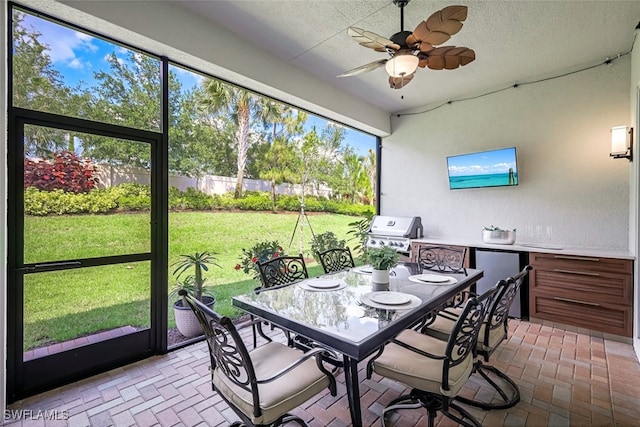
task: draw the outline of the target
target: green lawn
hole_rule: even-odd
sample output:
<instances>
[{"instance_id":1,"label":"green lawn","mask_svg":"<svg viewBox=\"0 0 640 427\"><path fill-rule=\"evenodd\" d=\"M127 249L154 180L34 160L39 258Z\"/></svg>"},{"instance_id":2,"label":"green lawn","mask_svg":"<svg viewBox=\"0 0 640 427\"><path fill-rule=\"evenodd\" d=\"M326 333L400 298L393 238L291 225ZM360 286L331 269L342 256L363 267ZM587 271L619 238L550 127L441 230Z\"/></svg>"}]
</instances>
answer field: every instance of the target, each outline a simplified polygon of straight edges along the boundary
<instances>
[{"instance_id":1,"label":"green lawn","mask_svg":"<svg viewBox=\"0 0 640 427\"><path fill-rule=\"evenodd\" d=\"M149 327L150 262L136 263L25 275L24 350L48 343L63 341L98 331L126 325ZM242 272L234 269L242 250L262 240L278 240L287 253L297 254L300 246L300 230L298 226L291 248L289 244L299 214L252 212L183 212L170 214L169 227L170 264L182 254L209 251L216 253L221 268L212 268L206 275L208 283L214 286L214 293L217 299L216 310L222 314L236 316L237 312L231 305L231 296L251 291L258 284ZM148 214L25 217L25 262L40 262L144 252L149 250L149 227L150 219ZM314 214L307 217L315 234L332 231L341 239L347 239L348 224L359 218L333 214ZM312 233L306 225L303 230L305 256L311 259L310 244ZM310 275L317 275L322 270L314 261L308 264ZM173 326L173 310L169 310L170 326Z\"/></svg>"}]
</instances>

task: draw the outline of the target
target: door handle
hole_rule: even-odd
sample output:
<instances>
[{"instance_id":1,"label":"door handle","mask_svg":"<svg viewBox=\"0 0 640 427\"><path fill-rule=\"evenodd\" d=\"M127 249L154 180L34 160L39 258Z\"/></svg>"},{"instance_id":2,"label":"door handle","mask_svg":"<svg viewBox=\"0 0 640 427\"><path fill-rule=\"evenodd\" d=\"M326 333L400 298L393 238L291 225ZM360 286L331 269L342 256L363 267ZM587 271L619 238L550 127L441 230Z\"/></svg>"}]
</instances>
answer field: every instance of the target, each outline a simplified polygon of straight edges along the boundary
<instances>
[{"instance_id":1,"label":"door handle","mask_svg":"<svg viewBox=\"0 0 640 427\"><path fill-rule=\"evenodd\" d=\"M571 274L582 275L589 276L593 276L597 277L601 275L599 273L569 270L559 269L554 269L553 271L558 273Z\"/></svg>"},{"instance_id":2,"label":"door handle","mask_svg":"<svg viewBox=\"0 0 640 427\"><path fill-rule=\"evenodd\" d=\"M560 297L554 297L553 296L554 300L579 304L600 307L600 304L596 303L583 301Z\"/></svg>"},{"instance_id":3,"label":"door handle","mask_svg":"<svg viewBox=\"0 0 640 427\"><path fill-rule=\"evenodd\" d=\"M562 255L555 255L554 258L559 259L574 260L578 260L595 262L599 262L599 258L589 257L576 256Z\"/></svg>"},{"instance_id":4,"label":"door handle","mask_svg":"<svg viewBox=\"0 0 640 427\"><path fill-rule=\"evenodd\" d=\"M69 261L67 262L56 262L48 263L36 264L32 267L30 267L32 272L33 271L43 269L52 269L68 267L80 266L83 264L79 261Z\"/></svg>"}]
</instances>

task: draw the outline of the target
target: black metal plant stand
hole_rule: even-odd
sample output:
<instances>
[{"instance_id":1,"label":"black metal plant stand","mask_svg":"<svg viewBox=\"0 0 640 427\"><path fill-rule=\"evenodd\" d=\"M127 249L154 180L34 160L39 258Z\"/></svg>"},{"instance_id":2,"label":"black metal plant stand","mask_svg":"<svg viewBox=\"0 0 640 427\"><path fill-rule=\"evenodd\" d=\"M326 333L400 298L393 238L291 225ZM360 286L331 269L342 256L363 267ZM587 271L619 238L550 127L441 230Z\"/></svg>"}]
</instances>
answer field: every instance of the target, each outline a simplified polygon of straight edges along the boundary
<instances>
[{"instance_id":1,"label":"black metal plant stand","mask_svg":"<svg viewBox=\"0 0 640 427\"><path fill-rule=\"evenodd\" d=\"M301 201L300 206L300 210L292 233L290 242L288 248L290 249L295 236L299 225L300 229L300 233L299 238L300 238L299 253L302 254L304 246L304 232L305 222L311 232L312 237L316 237L304 209L304 201Z\"/></svg>"}]
</instances>

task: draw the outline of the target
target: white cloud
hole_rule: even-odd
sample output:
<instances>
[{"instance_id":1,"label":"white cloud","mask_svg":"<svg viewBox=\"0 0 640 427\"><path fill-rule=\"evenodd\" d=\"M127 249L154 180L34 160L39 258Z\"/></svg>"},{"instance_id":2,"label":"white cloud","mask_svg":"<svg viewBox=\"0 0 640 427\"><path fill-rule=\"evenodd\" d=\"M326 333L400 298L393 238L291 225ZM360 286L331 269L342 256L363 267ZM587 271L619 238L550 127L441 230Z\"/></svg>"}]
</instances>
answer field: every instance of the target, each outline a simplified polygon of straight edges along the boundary
<instances>
[{"instance_id":1,"label":"white cloud","mask_svg":"<svg viewBox=\"0 0 640 427\"><path fill-rule=\"evenodd\" d=\"M83 68L83 64L82 63L79 59L75 58L70 61L69 61L67 65L71 68L78 69Z\"/></svg>"},{"instance_id":2,"label":"white cloud","mask_svg":"<svg viewBox=\"0 0 640 427\"><path fill-rule=\"evenodd\" d=\"M25 20L28 26L32 26L41 34L40 41L49 47L49 54L53 63L60 63L76 69L85 68L88 64L84 62L76 55L76 51L96 52L99 48L94 42L95 38L86 34L75 31L63 26L58 25L43 19L28 16Z\"/></svg>"}]
</instances>

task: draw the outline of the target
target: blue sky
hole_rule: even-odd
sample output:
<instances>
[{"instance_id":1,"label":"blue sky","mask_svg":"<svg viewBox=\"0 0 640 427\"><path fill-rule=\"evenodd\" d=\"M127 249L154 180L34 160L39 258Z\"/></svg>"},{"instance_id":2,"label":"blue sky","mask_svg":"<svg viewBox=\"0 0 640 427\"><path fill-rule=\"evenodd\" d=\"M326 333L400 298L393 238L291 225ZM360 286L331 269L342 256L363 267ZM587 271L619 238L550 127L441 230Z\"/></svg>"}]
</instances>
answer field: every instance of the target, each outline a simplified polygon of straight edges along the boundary
<instances>
[{"instance_id":1,"label":"blue sky","mask_svg":"<svg viewBox=\"0 0 640 427\"><path fill-rule=\"evenodd\" d=\"M448 167L450 176L479 175L486 174L507 173L511 167L517 173L516 164L516 152L514 147L502 149L456 156L452 156L447 158Z\"/></svg>"},{"instance_id":2,"label":"blue sky","mask_svg":"<svg viewBox=\"0 0 640 427\"><path fill-rule=\"evenodd\" d=\"M82 87L90 87L95 84L94 73L103 70L108 70L109 66L106 57L115 51L118 58L123 59L127 58L130 50L119 46L34 16L26 15L24 25L28 28L32 28L41 34L40 41L50 47L49 53L54 67L64 76L65 84L72 87L82 83ZM345 139L343 143L352 147L358 155L366 156L369 149L375 149L375 137L368 134L345 127ZM180 67L171 67L171 71L175 73L185 90L201 83L202 77ZM310 114L307 123L307 131L314 126L319 130L328 123L325 119Z\"/></svg>"}]
</instances>

